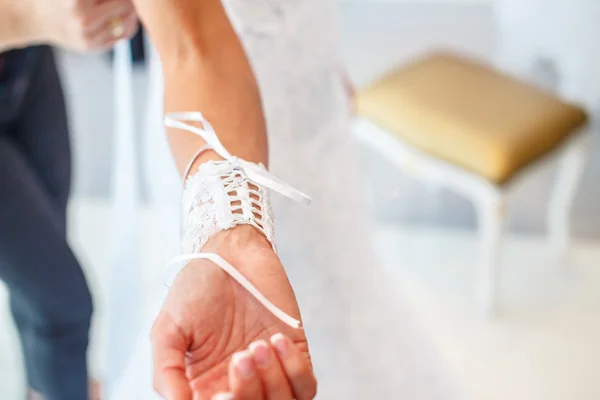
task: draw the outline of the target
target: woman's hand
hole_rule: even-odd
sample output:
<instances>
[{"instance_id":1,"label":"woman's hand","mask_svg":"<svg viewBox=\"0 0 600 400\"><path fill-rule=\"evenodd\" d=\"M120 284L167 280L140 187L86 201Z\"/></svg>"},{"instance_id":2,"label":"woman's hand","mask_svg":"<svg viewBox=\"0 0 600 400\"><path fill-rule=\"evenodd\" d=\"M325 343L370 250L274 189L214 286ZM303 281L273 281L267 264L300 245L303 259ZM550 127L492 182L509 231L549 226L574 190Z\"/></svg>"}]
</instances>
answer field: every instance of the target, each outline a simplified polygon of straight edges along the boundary
<instances>
[{"instance_id":1,"label":"woman's hand","mask_svg":"<svg viewBox=\"0 0 600 400\"><path fill-rule=\"evenodd\" d=\"M61 47L81 52L103 50L111 48L118 40L131 38L139 28L135 10L130 0L61 0L57 1L33 0L32 12L35 26L38 32L39 41L52 44Z\"/></svg>"},{"instance_id":2,"label":"woman's hand","mask_svg":"<svg viewBox=\"0 0 600 400\"><path fill-rule=\"evenodd\" d=\"M209 400L218 392L231 392L235 400L256 399L307 400L315 397L316 383L312 370L306 338L303 331L290 328L275 317L231 277L208 260L196 260L182 270L173 285L152 330L155 387L160 394L170 400ZM272 302L288 314L299 319L300 315L296 299L280 261L265 238L251 226L242 225L216 235L204 247L204 251L217 253L231 263Z\"/></svg>"}]
</instances>

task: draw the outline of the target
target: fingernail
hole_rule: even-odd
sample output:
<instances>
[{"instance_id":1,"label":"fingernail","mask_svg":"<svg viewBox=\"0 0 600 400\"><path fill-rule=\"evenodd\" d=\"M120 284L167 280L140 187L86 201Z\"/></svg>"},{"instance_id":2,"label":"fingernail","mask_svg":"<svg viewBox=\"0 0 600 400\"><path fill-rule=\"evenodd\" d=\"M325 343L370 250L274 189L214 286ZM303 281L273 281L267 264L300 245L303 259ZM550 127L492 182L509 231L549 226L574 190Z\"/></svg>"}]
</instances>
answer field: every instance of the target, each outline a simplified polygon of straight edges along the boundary
<instances>
[{"instance_id":1,"label":"fingernail","mask_svg":"<svg viewBox=\"0 0 600 400\"><path fill-rule=\"evenodd\" d=\"M234 398L232 394L230 393L218 393L212 397L212 400L234 400Z\"/></svg>"},{"instance_id":2,"label":"fingernail","mask_svg":"<svg viewBox=\"0 0 600 400\"><path fill-rule=\"evenodd\" d=\"M254 363L251 355L249 351L243 351L234 354L232 358L235 367L242 377L251 377L254 373Z\"/></svg>"},{"instance_id":3,"label":"fingernail","mask_svg":"<svg viewBox=\"0 0 600 400\"><path fill-rule=\"evenodd\" d=\"M268 344L264 340L260 340L252 343L249 348L252 354L256 363L260 367L265 367L269 365L270 359L270 353Z\"/></svg>"},{"instance_id":4,"label":"fingernail","mask_svg":"<svg viewBox=\"0 0 600 400\"><path fill-rule=\"evenodd\" d=\"M273 335L270 340L273 345L281 357L286 357L289 352L289 344L287 339L283 334L279 333L278 333L274 335Z\"/></svg>"}]
</instances>

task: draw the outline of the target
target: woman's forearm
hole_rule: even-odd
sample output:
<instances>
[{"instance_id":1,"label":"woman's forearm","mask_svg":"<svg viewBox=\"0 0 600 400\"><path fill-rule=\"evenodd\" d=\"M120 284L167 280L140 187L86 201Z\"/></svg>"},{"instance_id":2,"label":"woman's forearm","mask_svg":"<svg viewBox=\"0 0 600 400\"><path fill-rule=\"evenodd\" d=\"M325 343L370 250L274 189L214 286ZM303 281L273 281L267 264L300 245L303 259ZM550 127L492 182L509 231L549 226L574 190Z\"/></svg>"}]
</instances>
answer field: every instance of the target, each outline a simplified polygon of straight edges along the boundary
<instances>
[{"instance_id":1,"label":"woman's forearm","mask_svg":"<svg viewBox=\"0 0 600 400\"><path fill-rule=\"evenodd\" d=\"M136 6L157 49L163 65L166 112L185 111L200 111L213 126L221 142L231 154L250 161L267 163L267 143L265 122L257 83L242 45L229 20L220 0L137 0ZM173 130L168 133L173 154L180 171L184 170L191 157L205 143L202 139L189 133ZM207 152L198 159L196 164L219 157L213 152Z\"/></svg>"},{"instance_id":2,"label":"woman's forearm","mask_svg":"<svg viewBox=\"0 0 600 400\"><path fill-rule=\"evenodd\" d=\"M33 44L39 39L36 35L36 25L34 15L35 9L29 0L0 0L0 52L15 48L22 47Z\"/></svg>"}]
</instances>

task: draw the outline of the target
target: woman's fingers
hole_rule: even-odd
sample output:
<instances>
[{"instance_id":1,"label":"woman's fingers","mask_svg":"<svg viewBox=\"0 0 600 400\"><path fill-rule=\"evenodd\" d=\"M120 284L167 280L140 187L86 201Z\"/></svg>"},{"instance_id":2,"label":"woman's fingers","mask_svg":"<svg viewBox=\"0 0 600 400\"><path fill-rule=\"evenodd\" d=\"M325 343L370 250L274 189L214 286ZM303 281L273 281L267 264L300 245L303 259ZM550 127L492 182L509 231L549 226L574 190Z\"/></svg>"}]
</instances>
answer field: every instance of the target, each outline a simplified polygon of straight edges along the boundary
<instances>
[{"instance_id":1,"label":"woman's fingers","mask_svg":"<svg viewBox=\"0 0 600 400\"><path fill-rule=\"evenodd\" d=\"M262 340L250 344L249 348L261 378L265 399L272 400L293 400L292 392L286 375L273 348L266 342Z\"/></svg>"},{"instance_id":2,"label":"woman's fingers","mask_svg":"<svg viewBox=\"0 0 600 400\"><path fill-rule=\"evenodd\" d=\"M282 334L278 333L271 337L271 343L275 349L279 360L288 379L292 389L294 399L299 400L311 400L315 397L317 388L317 383L310 365L306 357L291 340Z\"/></svg>"},{"instance_id":3,"label":"woman's fingers","mask_svg":"<svg viewBox=\"0 0 600 400\"><path fill-rule=\"evenodd\" d=\"M124 0L109 0L107 1L103 1L97 4L86 16L85 27L86 25L86 33L95 34L104 29L110 22L110 21L130 14L136 10L130 1Z\"/></svg>"},{"instance_id":4,"label":"woman's fingers","mask_svg":"<svg viewBox=\"0 0 600 400\"><path fill-rule=\"evenodd\" d=\"M245 351L234 354L230 366L229 372L231 393L235 400L311 400L315 397L317 384L309 362L306 357L290 339L281 334L276 334L271 339L272 346L262 340L252 343L249 347L249 351Z\"/></svg>"},{"instance_id":5,"label":"woman's fingers","mask_svg":"<svg viewBox=\"0 0 600 400\"><path fill-rule=\"evenodd\" d=\"M255 400L264 398L260 376L258 372L254 361L250 351L245 350L234 354L230 363L229 370L230 390L236 400Z\"/></svg>"},{"instance_id":6,"label":"woman's fingers","mask_svg":"<svg viewBox=\"0 0 600 400\"><path fill-rule=\"evenodd\" d=\"M116 42L122 39L129 39L134 35L139 27L137 15L133 12L121 19L123 26L122 36L116 38L110 26L106 26L104 30L99 32L91 40L95 48L104 50L112 48Z\"/></svg>"}]
</instances>

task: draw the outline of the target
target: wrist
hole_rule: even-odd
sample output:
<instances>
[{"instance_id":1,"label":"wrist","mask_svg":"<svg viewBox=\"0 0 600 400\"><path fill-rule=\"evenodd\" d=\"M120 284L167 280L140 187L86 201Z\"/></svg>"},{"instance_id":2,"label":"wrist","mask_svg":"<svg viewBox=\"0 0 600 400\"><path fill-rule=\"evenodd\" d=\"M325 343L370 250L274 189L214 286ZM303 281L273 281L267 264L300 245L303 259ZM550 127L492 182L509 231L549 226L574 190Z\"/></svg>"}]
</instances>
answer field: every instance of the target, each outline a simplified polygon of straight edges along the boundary
<instances>
[{"instance_id":1,"label":"wrist","mask_svg":"<svg viewBox=\"0 0 600 400\"><path fill-rule=\"evenodd\" d=\"M243 255L250 251L254 252L259 250L266 249L272 251L273 248L265 236L257 229L250 225L244 224L239 224L230 229L219 232L211 237L202 248L202 252L211 252L216 253L222 256L237 258L243 257Z\"/></svg>"},{"instance_id":2,"label":"wrist","mask_svg":"<svg viewBox=\"0 0 600 400\"><path fill-rule=\"evenodd\" d=\"M202 253L215 253L231 264L239 267L247 264L247 259L263 259L265 254L273 254L274 250L269 242L261 232L249 225L238 225L230 229L218 233L212 236L202 248ZM205 260L191 260L182 270L182 272L191 270L192 276L197 276L197 263ZM216 267L208 270L203 269L202 274L215 274L221 276L227 276L227 273L220 268ZM188 277L187 273L179 273L177 280L182 276Z\"/></svg>"}]
</instances>

